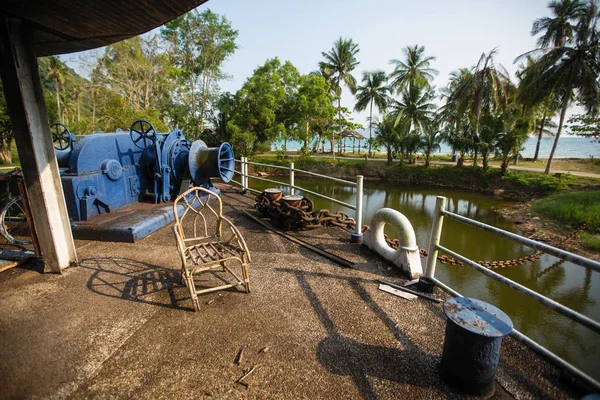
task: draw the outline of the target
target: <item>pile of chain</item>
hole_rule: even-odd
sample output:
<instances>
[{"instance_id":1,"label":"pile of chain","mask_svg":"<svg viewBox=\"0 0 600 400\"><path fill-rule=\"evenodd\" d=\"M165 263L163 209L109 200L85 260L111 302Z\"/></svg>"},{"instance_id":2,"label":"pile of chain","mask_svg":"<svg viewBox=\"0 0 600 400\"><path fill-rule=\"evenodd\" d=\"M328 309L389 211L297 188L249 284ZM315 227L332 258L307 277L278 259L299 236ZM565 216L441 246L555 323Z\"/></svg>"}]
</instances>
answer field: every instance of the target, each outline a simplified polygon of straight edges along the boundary
<instances>
[{"instance_id":1,"label":"pile of chain","mask_svg":"<svg viewBox=\"0 0 600 400\"><path fill-rule=\"evenodd\" d=\"M264 217L269 217L274 224L285 231L290 230L313 229L325 226L335 226L346 229L349 229L355 225L355 221L345 213L340 211L334 213L325 209L321 209L313 211L314 204L310 199L303 197L300 206L293 206L282 200L277 200L271 201L265 194L261 194L256 197L255 207Z\"/></svg>"},{"instance_id":2,"label":"pile of chain","mask_svg":"<svg viewBox=\"0 0 600 400\"><path fill-rule=\"evenodd\" d=\"M501 268L521 265L530 262L537 261L545 252L536 252L531 255L512 260L490 261L477 261L477 263L489 269L496 268ZM550 244L554 247L558 247L577 236L581 231L585 229L587 225L583 224L577 229L557 242ZM465 264L459 260L446 255L441 255L436 258L442 263L445 264L464 266ZM399 245L398 239L391 239L386 235L384 235L386 241L390 247L397 249ZM428 255L426 250L420 249L421 258L427 257Z\"/></svg>"}]
</instances>

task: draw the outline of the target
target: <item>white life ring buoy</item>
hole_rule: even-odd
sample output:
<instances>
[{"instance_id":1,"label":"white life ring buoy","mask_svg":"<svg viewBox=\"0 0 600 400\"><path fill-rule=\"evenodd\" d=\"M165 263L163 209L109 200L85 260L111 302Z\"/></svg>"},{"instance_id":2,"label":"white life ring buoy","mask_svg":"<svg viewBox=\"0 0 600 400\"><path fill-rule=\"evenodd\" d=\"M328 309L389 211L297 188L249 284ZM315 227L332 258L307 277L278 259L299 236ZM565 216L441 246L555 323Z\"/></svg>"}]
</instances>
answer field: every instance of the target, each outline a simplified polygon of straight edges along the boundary
<instances>
[{"instance_id":1,"label":"white life ring buoy","mask_svg":"<svg viewBox=\"0 0 600 400\"><path fill-rule=\"evenodd\" d=\"M372 219L371 223L364 235L364 243L370 248L387 260L400 267L411 275L413 279L421 275L422 271L419 249L416 242L416 236L411 223L403 214L396 210L388 208L382 208L376 212ZM390 224L395 230L398 235L399 245L398 249L394 249L387 244L384 235L385 224Z\"/></svg>"}]
</instances>

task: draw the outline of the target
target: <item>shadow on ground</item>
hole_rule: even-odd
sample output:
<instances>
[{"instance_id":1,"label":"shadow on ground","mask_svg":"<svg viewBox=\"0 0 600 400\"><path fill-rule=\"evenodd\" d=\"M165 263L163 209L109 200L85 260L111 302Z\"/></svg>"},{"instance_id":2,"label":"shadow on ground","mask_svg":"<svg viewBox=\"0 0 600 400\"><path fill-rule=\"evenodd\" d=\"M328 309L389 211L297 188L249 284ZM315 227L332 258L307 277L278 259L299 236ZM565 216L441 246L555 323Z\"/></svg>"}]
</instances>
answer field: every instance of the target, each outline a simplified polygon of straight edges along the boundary
<instances>
[{"instance_id":1,"label":"shadow on ground","mask_svg":"<svg viewBox=\"0 0 600 400\"><path fill-rule=\"evenodd\" d=\"M370 399L378 397L368 378L382 379L427 388L440 387L440 382L436 377L439 357L424 352L405 334L398 328L393 320L377 303L365 289L364 285L374 283L367 279L316 272L309 272L298 270L277 267L276 271L294 275L321 323L329 335L319 343L316 350L316 355L318 360L328 372L343 376L351 376L363 398ZM311 287L308 278L345 280L370 310L380 319L383 324L398 341L404 349L373 345L359 342L351 338L345 337L338 332L333 321L325 307Z\"/></svg>"}]
</instances>

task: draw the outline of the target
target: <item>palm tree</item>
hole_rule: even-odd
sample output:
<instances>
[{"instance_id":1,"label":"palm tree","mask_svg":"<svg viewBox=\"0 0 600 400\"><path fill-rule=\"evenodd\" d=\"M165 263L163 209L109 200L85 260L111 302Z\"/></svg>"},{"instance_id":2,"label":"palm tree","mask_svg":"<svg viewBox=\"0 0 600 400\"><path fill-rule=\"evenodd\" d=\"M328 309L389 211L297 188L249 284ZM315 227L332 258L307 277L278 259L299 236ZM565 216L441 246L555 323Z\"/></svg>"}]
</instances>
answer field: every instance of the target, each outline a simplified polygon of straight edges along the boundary
<instances>
[{"instance_id":1,"label":"palm tree","mask_svg":"<svg viewBox=\"0 0 600 400\"><path fill-rule=\"evenodd\" d=\"M72 87L72 92L74 101L76 102L77 116L77 122L80 122L81 119L80 114L80 108L81 98L84 92L83 87L79 84L77 84Z\"/></svg>"},{"instance_id":2,"label":"palm tree","mask_svg":"<svg viewBox=\"0 0 600 400\"><path fill-rule=\"evenodd\" d=\"M474 119L473 124L475 129L474 134L474 142L479 143L479 122L482 112L489 113L502 106L506 101L506 93L507 89L510 84L510 80L506 71L501 65L496 66L494 62L494 57L497 53L497 49L495 48L488 53L483 53L474 69L473 74L460 85L453 93L452 101L459 103L467 102L470 107L470 113ZM477 166L477 158L478 150L476 145L474 157L474 165Z\"/></svg>"},{"instance_id":3,"label":"palm tree","mask_svg":"<svg viewBox=\"0 0 600 400\"><path fill-rule=\"evenodd\" d=\"M379 144L385 146L387 153L388 164L391 165L393 161L392 150L394 148L398 145L399 137L397 128L394 123L394 119L388 115L384 115L381 122L376 124L376 129L377 135L375 141ZM371 142L374 140L370 139L368 140Z\"/></svg>"},{"instance_id":4,"label":"palm tree","mask_svg":"<svg viewBox=\"0 0 600 400\"><path fill-rule=\"evenodd\" d=\"M47 65L48 72L47 75L47 79L53 78L55 81L56 98L57 108L57 114L61 123L63 122L63 118L61 108L59 94L65 81L65 76L66 69L65 65L61 62L59 58L55 56L51 56Z\"/></svg>"},{"instance_id":5,"label":"palm tree","mask_svg":"<svg viewBox=\"0 0 600 400\"><path fill-rule=\"evenodd\" d=\"M430 89L430 83L437 74L436 70L430 67L430 63L436 59L432 56L424 57L425 46L416 45L412 47L408 46L403 49L406 59L403 61L396 59L390 60L390 64L395 65L394 71L391 73L390 78L392 81L390 86L400 94L403 90L412 88L414 86L424 86Z\"/></svg>"},{"instance_id":6,"label":"palm tree","mask_svg":"<svg viewBox=\"0 0 600 400\"><path fill-rule=\"evenodd\" d=\"M417 131L419 134L427 130L432 118L433 112L436 106L433 102L435 96L433 91L429 89L424 85L415 85L404 90L400 101L395 102L393 106L394 109L391 114L395 117L395 124L407 124L409 132Z\"/></svg>"},{"instance_id":7,"label":"palm tree","mask_svg":"<svg viewBox=\"0 0 600 400\"><path fill-rule=\"evenodd\" d=\"M546 101L537 107L534 120L532 127L537 133L536 149L534 154L533 161L537 161L539 157L539 152L542 139L544 135L551 136L555 136L555 130L557 127L556 123L551 120L555 115L554 107L550 105L550 96Z\"/></svg>"},{"instance_id":8,"label":"palm tree","mask_svg":"<svg viewBox=\"0 0 600 400\"><path fill-rule=\"evenodd\" d=\"M463 87L473 74L472 70L468 68L462 68L451 73L446 87L441 89L441 98L445 99L445 103L438 112L437 118L444 123L443 136L445 141L452 147L453 151L457 151L461 154L456 166L462 166L464 162L464 157L467 152L471 150L472 135L468 134L471 120L467 116L468 107L468 103L473 96L472 93L464 93L461 98L454 92Z\"/></svg>"},{"instance_id":9,"label":"palm tree","mask_svg":"<svg viewBox=\"0 0 600 400\"><path fill-rule=\"evenodd\" d=\"M502 158L501 171L503 175L508 170L508 160L511 152L519 153L521 144L527 137L527 135L531 127L531 120L527 117L516 117L514 113L508 111L499 116L500 129L495 138L494 144L500 153Z\"/></svg>"},{"instance_id":10,"label":"palm tree","mask_svg":"<svg viewBox=\"0 0 600 400\"><path fill-rule=\"evenodd\" d=\"M344 83L351 91L354 95L356 87L356 80L351 73L359 63L356 58L359 49L358 44L354 43L352 39L344 39L340 37L334 44L332 49L328 52L321 52L325 60L319 63L319 67L323 74L329 77L331 81L335 82L334 88L338 101L339 130L341 135L342 124L341 109L341 99L342 89L341 84ZM333 156L335 160L335 153L332 147Z\"/></svg>"},{"instance_id":11,"label":"palm tree","mask_svg":"<svg viewBox=\"0 0 600 400\"><path fill-rule=\"evenodd\" d=\"M586 110L589 115L597 112L600 101L600 83L597 78L600 73L600 61L598 57L598 52L600 45L595 25L597 21L597 6L592 2L586 6L585 11L581 16L575 38L566 45L549 49L537 49L530 53L543 53L536 64L537 74L528 74L523 83L523 89L520 93L521 100L535 104L540 104L550 94L554 95L560 105L560 114L558 128L550 155L544 173L549 174L552 162L562 131L567 109L575 101ZM595 16L589 17L590 13Z\"/></svg>"},{"instance_id":12,"label":"palm tree","mask_svg":"<svg viewBox=\"0 0 600 400\"><path fill-rule=\"evenodd\" d=\"M552 13L552 17L544 17L536 19L533 24L531 32L532 36L542 33L537 43L539 48L545 48L550 46L557 47L562 47L573 39L575 31L575 26L571 23L580 18L585 8L583 3L579 0L553 0L548 5Z\"/></svg>"},{"instance_id":13,"label":"palm tree","mask_svg":"<svg viewBox=\"0 0 600 400\"><path fill-rule=\"evenodd\" d=\"M539 104L531 104L526 102L528 96L521 96L520 99L526 103L522 103L523 115L527 108L533 113L532 119L534 120L532 127L537 131L537 139L536 148L533 161L537 161L542 137L544 133L554 135L554 133L549 131L546 127L556 128L556 124L551 120L555 115L555 111L560 107L556 100L556 97L552 93ZM521 65L516 74L519 81L519 93L526 90L521 83L528 75L540 73L536 65L536 60L531 56L527 56L526 65ZM528 77L529 80L534 78Z\"/></svg>"},{"instance_id":14,"label":"palm tree","mask_svg":"<svg viewBox=\"0 0 600 400\"><path fill-rule=\"evenodd\" d=\"M370 110L369 121L369 138L372 138L373 103L376 105L380 113L384 112L391 99L389 95L390 89L385 85L387 78L384 71L379 70L372 72L363 72L362 85L357 87L356 94L357 103L354 107L355 111L364 111L368 105ZM371 155L371 146L369 146L368 154Z\"/></svg>"},{"instance_id":15,"label":"palm tree","mask_svg":"<svg viewBox=\"0 0 600 400\"><path fill-rule=\"evenodd\" d=\"M421 148L425 154L425 167L429 167L431 155L432 153L441 149L440 144L442 141L442 136L440 131L437 126L433 125L422 135L421 142Z\"/></svg>"}]
</instances>

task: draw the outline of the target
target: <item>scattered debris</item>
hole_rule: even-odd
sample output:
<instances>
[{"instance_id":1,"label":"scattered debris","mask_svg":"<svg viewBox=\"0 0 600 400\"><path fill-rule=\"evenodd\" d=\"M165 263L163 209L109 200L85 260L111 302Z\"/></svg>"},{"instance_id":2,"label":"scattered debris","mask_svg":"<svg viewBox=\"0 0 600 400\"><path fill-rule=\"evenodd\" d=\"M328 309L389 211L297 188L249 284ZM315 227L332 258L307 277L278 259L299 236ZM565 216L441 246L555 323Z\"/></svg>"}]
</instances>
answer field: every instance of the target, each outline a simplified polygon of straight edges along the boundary
<instances>
[{"instance_id":1,"label":"scattered debris","mask_svg":"<svg viewBox=\"0 0 600 400\"><path fill-rule=\"evenodd\" d=\"M244 347L242 347L239 351L235 360L235 364L240 365L243 359Z\"/></svg>"},{"instance_id":2,"label":"scattered debris","mask_svg":"<svg viewBox=\"0 0 600 400\"><path fill-rule=\"evenodd\" d=\"M240 384L246 387L246 388L249 386L248 383L242 381L246 378L251 374L258 368L260 364L258 364L252 367L252 368L236 381L236 383Z\"/></svg>"},{"instance_id":3,"label":"scattered debris","mask_svg":"<svg viewBox=\"0 0 600 400\"><path fill-rule=\"evenodd\" d=\"M213 299L209 301L205 304L209 305L212 304L215 300L216 299Z\"/></svg>"},{"instance_id":4,"label":"scattered debris","mask_svg":"<svg viewBox=\"0 0 600 400\"><path fill-rule=\"evenodd\" d=\"M379 290L392 294L405 299L408 300L412 300L417 298L417 296L409 293L403 292L390 286L382 284L379 285Z\"/></svg>"},{"instance_id":5,"label":"scattered debris","mask_svg":"<svg viewBox=\"0 0 600 400\"><path fill-rule=\"evenodd\" d=\"M270 347L268 346L266 346L259 350L259 353L265 353L269 351Z\"/></svg>"}]
</instances>

